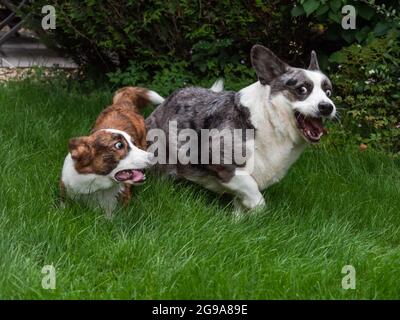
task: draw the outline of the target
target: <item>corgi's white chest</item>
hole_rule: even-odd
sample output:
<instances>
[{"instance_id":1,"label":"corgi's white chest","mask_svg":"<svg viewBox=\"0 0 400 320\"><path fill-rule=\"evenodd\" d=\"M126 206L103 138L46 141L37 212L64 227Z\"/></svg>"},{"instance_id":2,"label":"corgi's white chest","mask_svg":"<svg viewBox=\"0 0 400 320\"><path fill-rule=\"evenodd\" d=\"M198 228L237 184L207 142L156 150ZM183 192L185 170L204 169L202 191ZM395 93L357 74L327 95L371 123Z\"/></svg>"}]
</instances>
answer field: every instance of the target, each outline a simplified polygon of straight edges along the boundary
<instances>
[{"instance_id":1,"label":"corgi's white chest","mask_svg":"<svg viewBox=\"0 0 400 320\"><path fill-rule=\"evenodd\" d=\"M250 173L257 183L260 190L262 190L282 179L290 167L299 157L306 145L304 140L300 135L294 121L293 110L281 101L271 102L269 98L269 88L262 87L258 82L241 91L241 103L249 108L251 115L251 121L255 128L255 138L253 142L253 153L249 158L246 164L246 171Z\"/></svg>"},{"instance_id":2,"label":"corgi's white chest","mask_svg":"<svg viewBox=\"0 0 400 320\"><path fill-rule=\"evenodd\" d=\"M113 182L110 178L92 174L80 174L75 170L72 159L70 154L68 154L65 160L62 173L62 181L64 185L67 197L84 203L92 207L101 207L107 214L111 214L112 210L116 207L118 197L123 188L123 184Z\"/></svg>"},{"instance_id":3,"label":"corgi's white chest","mask_svg":"<svg viewBox=\"0 0 400 320\"><path fill-rule=\"evenodd\" d=\"M258 184L260 191L279 181L284 177L288 170L299 157L304 149L304 145L297 145L288 140L279 142L273 139L269 139L266 136L263 140L256 137L253 159L253 169L251 174Z\"/></svg>"}]
</instances>

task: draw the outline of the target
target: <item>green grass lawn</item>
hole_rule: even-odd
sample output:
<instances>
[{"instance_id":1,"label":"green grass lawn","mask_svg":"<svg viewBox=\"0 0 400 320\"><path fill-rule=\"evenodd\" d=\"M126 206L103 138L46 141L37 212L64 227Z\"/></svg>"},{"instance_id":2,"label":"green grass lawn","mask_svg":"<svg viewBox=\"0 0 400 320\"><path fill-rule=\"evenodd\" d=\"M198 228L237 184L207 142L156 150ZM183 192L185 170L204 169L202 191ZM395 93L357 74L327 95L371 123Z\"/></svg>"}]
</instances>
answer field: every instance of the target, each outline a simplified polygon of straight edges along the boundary
<instances>
[{"instance_id":1,"label":"green grass lawn","mask_svg":"<svg viewBox=\"0 0 400 320\"><path fill-rule=\"evenodd\" d=\"M230 198L222 198L192 184L151 177L144 185L135 189L133 200L129 208L117 210L115 220L107 221L101 213L76 205L63 209L58 207L58 181L69 138L87 133L96 116L111 99L111 92L97 91L84 95L71 89L69 93L61 87L24 82L0 85L0 298L58 299L62 298L185 299L300 299L304 298L367 299L400 298L400 292L400 169L400 162L378 153L328 149L323 146L310 148L293 167L281 182L264 192L268 207L259 214L238 221L232 220ZM57 268L56 290L42 289L42 266L51 264ZM342 290L342 269L344 265L353 265L356 270L356 290Z\"/></svg>"}]
</instances>

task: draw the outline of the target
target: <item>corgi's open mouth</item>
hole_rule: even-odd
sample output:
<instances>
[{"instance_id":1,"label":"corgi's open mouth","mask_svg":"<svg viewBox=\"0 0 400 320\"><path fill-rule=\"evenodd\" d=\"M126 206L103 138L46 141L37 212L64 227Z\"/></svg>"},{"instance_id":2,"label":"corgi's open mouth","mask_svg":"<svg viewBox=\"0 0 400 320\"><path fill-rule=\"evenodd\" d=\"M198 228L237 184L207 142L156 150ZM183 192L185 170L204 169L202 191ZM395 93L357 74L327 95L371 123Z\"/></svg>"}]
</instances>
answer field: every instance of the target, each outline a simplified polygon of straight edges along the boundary
<instances>
[{"instance_id":1,"label":"corgi's open mouth","mask_svg":"<svg viewBox=\"0 0 400 320\"><path fill-rule=\"evenodd\" d=\"M321 118L317 118L306 116L297 111L294 113L297 122L297 126L300 131L306 139L308 141L312 143L317 143L321 140L322 135L326 133L326 129L324 128L322 119Z\"/></svg>"},{"instance_id":2,"label":"corgi's open mouth","mask_svg":"<svg viewBox=\"0 0 400 320\"><path fill-rule=\"evenodd\" d=\"M117 181L131 183L140 183L144 182L145 178L145 176L144 172L140 170L133 169L131 170L126 170L118 171L114 176Z\"/></svg>"}]
</instances>

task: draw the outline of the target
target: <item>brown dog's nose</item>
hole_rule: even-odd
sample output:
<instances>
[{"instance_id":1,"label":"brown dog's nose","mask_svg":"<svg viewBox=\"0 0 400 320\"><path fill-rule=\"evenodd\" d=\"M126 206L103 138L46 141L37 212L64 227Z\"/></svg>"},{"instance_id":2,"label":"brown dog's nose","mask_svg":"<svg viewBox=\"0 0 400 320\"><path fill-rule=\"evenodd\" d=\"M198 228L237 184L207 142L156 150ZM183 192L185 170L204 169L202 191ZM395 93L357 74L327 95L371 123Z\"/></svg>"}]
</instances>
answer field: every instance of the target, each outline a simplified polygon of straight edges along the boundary
<instances>
[{"instance_id":1,"label":"brown dog's nose","mask_svg":"<svg viewBox=\"0 0 400 320\"><path fill-rule=\"evenodd\" d=\"M324 116L328 116L332 113L333 109L333 105L331 103L327 102L320 102L318 105L318 107L320 114Z\"/></svg>"}]
</instances>

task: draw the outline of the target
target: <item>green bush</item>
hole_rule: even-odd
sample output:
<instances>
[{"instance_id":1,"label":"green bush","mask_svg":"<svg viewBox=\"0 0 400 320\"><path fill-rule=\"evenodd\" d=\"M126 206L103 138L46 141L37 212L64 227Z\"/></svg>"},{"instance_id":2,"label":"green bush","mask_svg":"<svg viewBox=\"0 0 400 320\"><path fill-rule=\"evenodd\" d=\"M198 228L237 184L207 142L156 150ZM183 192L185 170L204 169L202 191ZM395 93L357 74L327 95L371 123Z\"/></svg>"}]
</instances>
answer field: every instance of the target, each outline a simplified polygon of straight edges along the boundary
<instances>
[{"instance_id":1,"label":"green bush","mask_svg":"<svg viewBox=\"0 0 400 320\"><path fill-rule=\"evenodd\" d=\"M178 88L190 86L197 86L210 87L217 77L213 76L202 77L194 74L188 70L188 63L184 61L173 63L156 72L151 76L141 64L131 61L130 66L124 70L120 70L108 74L109 81L116 88L121 86L132 85L148 87L158 91L162 95L166 96L170 94ZM236 66L230 64L225 66L223 72L226 76L224 78L226 88L230 90L238 90L250 84L256 80L256 74L252 68L241 64Z\"/></svg>"},{"instance_id":2,"label":"green bush","mask_svg":"<svg viewBox=\"0 0 400 320\"><path fill-rule=\"evenodd\" d=\"M257 43L265 44L275 51L278 55L291 62L300 64L318 44L310 42L310 34L316 32L309 30L307 17L292 18L291 11L297 1L291 0L254 1L246 0L203 0L199 1L183 0L162 1L158 0L113 0L105 1L83 0L62 0L55 2L56 16L56 29L45 31L41 29L40 22L43 16L41 7L49 2L45 0L36 0L26 9L32 13L31 25L42 34L48 44L69 54L81 65L92 66L101 71L114 71L118 68L124 69L130 66L130 61L137 63L151 75L173 63L188 62L187 68L193 73L212 76L221 75L227 65L236 65L242 62L247 63L251 46Z\"/></svg>"},{"instance_id":3,"label":"green bush","mask_svg":"<svg viewBox=\"0 0 400 320\"><path fill-rule=\"evenodd\" d=\"M400 51L399 30L394 30L382 38L376 38L363 46L355 44L343 49L332 56L330 60L338 65L337 73L331 74L331 78L336 88L337 95L336 102L342 109L340 111L342 115L341 122L335 131L336 141L343 141L351 140L395 153L400 154Z\"/></svg>"},{"instance_id":4,"label":"green bush","mask_svg":"<svg viewBox=\"0 0 400 320\"><path fill-rule=\"evenodd\" d=\"M297 5L291 11L293 17L305 16L313 18L311 24L311 28L318 30L325 35L325 39L338 46L343 45L343 43L351 44L355 42L362 43L367 40L370 36L381 36L400 22L389 18L398 14L399 4L399 0L387 0L383 1L367 0L299 0ZM356 11L356 29L352 30L350 29L346 30L341 27L342 16L341 9L346 5L353 5Z\"/></svg>"},{"instance_id":5,"label":"green bush","mask_svg":"<svg viewBox=\"0 0 400 320\"><path fill-rule=\"evenodd\" d=\"M73 57L78 64L95 67L99 71L113 71L118 68L125 69L130 65L130 61L139 62L150 73L160 70L171 63L184 61L188 63L187 67L194 73L214 76L222 74L226 65L232 64L247 63L251 46L256 43L264 44L290 63L301 65L306 63L311 49L317 49L324 67L328 56L349 43L365 41L369 35L381 36L396 23L387 19L385 10L375 4L374 0L355 1L335 0L274 0L268 1L232 0L173 0L169 1L153 0L112 0L106 1L84 0L60 0L53 4L56 10L56 29L43 31L40 23L43 16L41 12L42 6L49 3L45 0L35 0L25 9L31 13L31 25L45 38L47 43ZM353 4L357 11L357 30L342 30L341 25L341 7L346 4ZM388 0L386 8L399 8L398 0Z\"/></svg>"}]
</instances>

